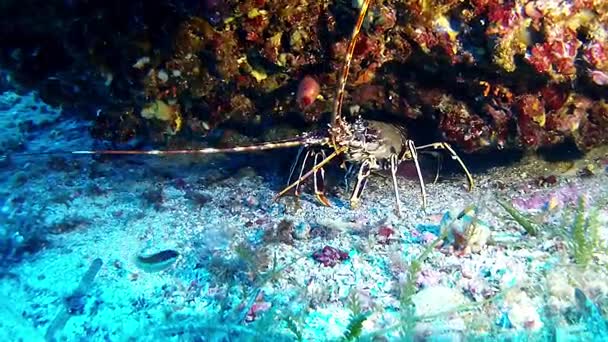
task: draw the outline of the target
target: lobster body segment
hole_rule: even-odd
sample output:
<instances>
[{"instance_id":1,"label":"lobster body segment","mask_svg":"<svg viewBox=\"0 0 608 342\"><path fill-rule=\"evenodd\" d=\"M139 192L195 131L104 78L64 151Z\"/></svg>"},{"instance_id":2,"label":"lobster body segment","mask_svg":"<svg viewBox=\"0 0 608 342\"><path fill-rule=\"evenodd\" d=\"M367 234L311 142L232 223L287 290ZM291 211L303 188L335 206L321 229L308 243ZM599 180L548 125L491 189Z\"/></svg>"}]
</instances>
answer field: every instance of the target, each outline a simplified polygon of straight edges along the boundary
<instances>
[{"instance_id":1,"label":"lobster body segment","mask_svg":"<svg viewBox=\"0 0 608 342\"><path fill-rule=\"evenodd\" d=\"M347 151L345 155L346 160L350 162L360 162L367 159L372 159L382 163L389 160L394 155L407 157L407 134L404 128L385 122L359 119L355 123L352 130L353 134L352 138L344 142L337 143L338 145L347 147Z\"/></svg>"},{"instance_id":2,"label":"lobster body segment","mask_svg":"<svg viewBox=\"0 0 608 342\"><path fill-rule=\"evenodd\" d=\"M303 147L312 147L304 154L299 178L284 189L278 194L277 198L287 193L290 189L295 188L296 196L300 194L300 188L303 181L310 176L314 176L314 188L316 196L323 205L330 205L324 194L324 165L337 156L342 155L345 161L349 166L349 175L354 167L358 167L357 181L350 198L351 207L356 207L359 203L368 178L373 171L390 170L393 182L397 211L401 214L401 208L397 180L397 169L402 162L413 161L417 171L422 197L422 204L425 208L427 204L426 190L418 159L418 151L430 149L442 149L448 151L453 159L459 163L466 175L469 182L469 189L473 188L473 181L470 173L460 158L448 143L441 142L420 146L416 146L413 140L409 139L405 128L390 123L359 118L352 123L341 121L340 126L340 134L334 135L333 143L326 140L316 146L307 145ZM320 147L334 147L334 152L328 156ZM313 160L313 165L310 171L304 173L307 160ZM290 175L290 181L302 151L300 151ZM332 134L332 127L329 128L328 135Z\"/></svg>"}]
</instances>

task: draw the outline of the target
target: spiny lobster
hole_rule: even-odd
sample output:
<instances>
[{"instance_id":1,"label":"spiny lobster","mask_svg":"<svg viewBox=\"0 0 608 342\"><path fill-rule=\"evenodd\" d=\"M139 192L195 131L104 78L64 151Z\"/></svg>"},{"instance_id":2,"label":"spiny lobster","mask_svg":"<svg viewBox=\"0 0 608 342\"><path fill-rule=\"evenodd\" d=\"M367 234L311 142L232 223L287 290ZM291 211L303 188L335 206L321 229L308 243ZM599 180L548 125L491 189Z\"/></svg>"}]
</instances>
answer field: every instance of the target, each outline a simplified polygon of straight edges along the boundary
<instances>
[{"instance_id":1,"label":"spiny lobster","mask_svg":"<svg viewBox=\"0 0 608 342\"><path fill-rule=\"evenodd\" d=\"M324 205L329 206L331 202L324 196L324 166L338 156L342 156L345 162L342 167L350 164L348 173L352 172L353 166L358 165L357 181L350 199L351 207L357 207L371 171L390 170L394 189L397 213L401 214L401 204L398 191L397 178L397 168L403 161L413 161L416 168L421 191L423 208L427 206L427 196L418 158L418 151L443 149L450 153L451 157L458 162L466 175L470 191L474 185L473 178L464 163L449 144L442 141L417 147L404 128L386 122L358 119L351 123L347 122L342 116L342 105L350 67L358 37L371 0L363 0L355 26L352 32L340 75L329 128L326 132L316 133L306 133L294 139L229 148L212 148L177 150L114 150L72 151L68 153L82 155L123 155L136 154L159 155L236 153L268 150L301 146L291 170L287 186L275 196L275 200L295 188L295 196L299 195L302 182L312 176L316 198ZM290 183L301 154L306 149L298 179ZM309 157L313 160L313 168L304 173ZM334 150L329 155L323 148Z\"/></svg>"}]
</instances>

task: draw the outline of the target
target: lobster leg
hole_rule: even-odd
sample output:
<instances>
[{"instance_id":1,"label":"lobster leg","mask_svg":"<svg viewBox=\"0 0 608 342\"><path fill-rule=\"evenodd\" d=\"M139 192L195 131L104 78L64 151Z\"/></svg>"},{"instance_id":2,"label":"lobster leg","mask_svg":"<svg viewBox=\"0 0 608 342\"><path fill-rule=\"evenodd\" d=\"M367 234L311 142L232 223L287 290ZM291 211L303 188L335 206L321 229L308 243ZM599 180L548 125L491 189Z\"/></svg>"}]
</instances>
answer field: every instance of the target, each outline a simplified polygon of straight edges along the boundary
<instances>
[{"instance_id":1,"label":"lobster leg","mask_svg":"<svg viewBox=\"0 0 608 342\"><path fill-rule=\"evenodd\" d=\"M314 190L317 198L324 206L332 206L324 194L325 189L324 186L324 177L325 173L324 168L321 167L314 172L313 175ZM313 167L326 157L325 151L322 150L318 151L308 149L304 155L300 169L298 179L302 178L310 156L313 156ZM290 183L304 148L299 149L299 150L295 160L290 170L290 175L287 184L288 186ZM303 183L301 182L295 186L294 196L299 197L301 194L301 187Z\"/></svg>"},{"instance_id":2,"label":"lobster leg","mask_svg":"<svg viewBox=\"0 0 608 342\"><path fill-rule=\"evenodd\" d=\"M434 157L435 155L437 161L437 165L435 177L433 181L433 185L434 184L438 181L442 167L443 157L441 154L434 154Z\"/></svg>"},{"instance_id":3,"label":"lobster leg","mask_svg":"<svg viewBox=\"0 0 608 342\"><path fill-rule=\"evenodd\" d=\"M301 178L304 172L308 158L311 154L312 152L311 150L307 150L304 156L300 170L299 177L297 178ZM302 183L298 183L295 188L294 195L298 198L301 193L301 187ZM288 180L287 185L289 185L291 181L291 172ZM299 160L299 156L299 152L297 158L295 162L297 164L298 158ZM292 171L295 167L295 163L292 169Z\"/></svg>"},{"instance_id":4,"label":"lobster leg","mask_svg":"<svg viewBox=\"0 0 608 342\"><path fill-rule=\"evenodd\" d=\"M438 181L440 174L442 166L443 158L442 154L436 151L420 151L420 154L424 154L433 156L437 162L436 169L435 178L434 176L433 184L434 184Z\"/></svg>"},{"instance_id":5,"label":"lobster leg","mask_svg":"<svg viewBox=\"0 0 608 342\"><path fill-rule=\"evenodd\" d=\"M411 140L407 140L406 145L407 143L407 148L409 149L412 159L414 162L416 168L420 186L421 190L422 200L422 207L426 209L427 203L427 196L423 177L418 159L417 149L413 141Z\"/></svg>"},{"instance_id":6,"label":"lobster leg","mask_svg":"<svg viewBox=\"0 0 608 342\"><path fill-rule=\"evenodd\" d=\"M290 172L289 177L287 183L287 185L290 184L292 178L296 168L299 160L302 153L306 147L307 146L301 146L298 150L296 157L290 169Z\"/></svg>"},{"instance_id":7,"label":"lobster leg","mask_svg":"<svg viewBox=\"0 0 608 342\"><path fill-rule=\"evenodd\" d=\"M465 173L466 175L469 187L468 186L468 191L472 191L474 186L474 182L472 176L466 166L462 160L457 154L453 148L447 143L443 142L438 142L430 144L415 147L416 150L429 149L427 148L441 149L445 150L449 152L453 160L457 161Z\"/></svg>"},{"instance_id":8,"label":"lobster leg","mask_svg":"<svg viewBox=\"0 0 608 342\"><path fill-rule=\"evenodd\" d=\"M401 207L401 203L398 189L397 178L397 171L399 163L397 155L393 154L390 158L390 165L391 173L393 184L396 203L398 217L399 215L400 217L402 212Z\"/></svg>"},{"instance_id":9,"label":"lobster leg","mask_svg":"<svg viewBox=\"0 0 608 342\"><path fill-rule=\"evenodd\" d=\"M348 164L347 170L344 177L344 183L346 188L346 192L349 192L350 190L349 178L351 177L354 171L354 168L355 164L351 163Z\"/></svg>"},{"instance_id":10,"label":"lobster leg","mask_svg":"<svg viewBox=\"0 0 608 342\"><path fill-rule=\"evenodd\" d=\"M320 167L313 175L314 184L314 188L315 194L317 198L323 205L327 206L331 206L329 201L324 194L325 187L324 184L324 175L325 173L324 168ZM319 152L315 153L314 158L314 164L316 165L322 160L326 158L326 153L322 150Z\"/></svg>"},{"instance_id":11,"label":"lobster leg","mask_svg":"<svg viewBox=\"0 0 608 342\"><path fill-rule=\"evenodd\" d=\"M300 184L306 179L312 175L330 161L337 156L345 151L345 148L339 148L331 154L326 158L315 165L307 173L303 175L297 180L286 187L280 192L275 196L274 200L277 200L290 190Z\"/></svg>"},{"instance_id":12,"label":"lobster leg","mask_svg":"<svg viewBox=\"0 0 608 342\"><path fill-rule=\"evenodd\" d=\"M358 173L357 178L357 182L354 189L350 199L350 204L352 208L356 208L359 204L360 199L363 191L367 182L368 177L371 173L371 160L365 160L360 167Z\"/></svg>"}]
</instances>

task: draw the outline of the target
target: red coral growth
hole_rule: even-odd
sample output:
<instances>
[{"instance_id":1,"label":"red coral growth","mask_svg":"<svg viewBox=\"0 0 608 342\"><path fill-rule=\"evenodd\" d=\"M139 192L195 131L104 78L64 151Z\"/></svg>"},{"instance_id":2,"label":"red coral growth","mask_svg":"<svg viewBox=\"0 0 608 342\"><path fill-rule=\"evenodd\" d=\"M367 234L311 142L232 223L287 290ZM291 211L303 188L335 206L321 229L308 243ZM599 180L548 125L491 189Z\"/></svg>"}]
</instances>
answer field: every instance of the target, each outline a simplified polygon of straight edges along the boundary
<instances>
[{"instance_id":1,"label":"red coral growth","mask_svg":"<svg viewBox=\"0 0 608 342\"><path fill-rule=\"evenodd\" d=\"M588 74L593 83L602 86L608 85L608 42L596 39L586 44L583 49L583 59L589 64L590 68Z\"/></svg>"},{"instance_id":2,"label":"red coral growth","mask_svg":"<svg viewBox=\"0 0 608 342\"><path fill-rule=\"evenodd\" d=\"M458 40L451 38L447 32L434 30L434 29L422 26L418 26L410 32L410 36L413 41L416 42L425 53L430 53L433 48L439 48L448 58L451 64L455 64L467 59L463 55L457 55L460 49Z\"/></svg>"},{"instance_id":3,"label":"red coral growth","mask_svg":"<svg viewBox=\"0 0 608 342\"><path fill-rule=\"evenodd\" d=\"M365 35L361 35L358 40L355 46L353 53L353 58L363 58L377 49L378 42L371 38Z\"/></svg>"},{"instance_id":4,"label":"red coral growth","mask_svg":"<svg viewBox=\"0 0 608 342\"><path fill-rule=\"evenodd\" d=\"M569 135L578 130L581 125L581 123L587 119L587 113L593 102L588 98L577 95L572 97L561 109L550 115L548 115L546 124L548 129Z\"/></svg>"},{"instance_id":5,"label":"red coral growth","mask_svg":"<svg viewBox=\"0 0 608 342\"><path fill-rule=\"evenodd\" d=\"M527 149L535 149L541 146L547 146L563 142L565 138L571 137L582 151L607 141L603 133L608 127L607 122L602 120L602 110L587 97L571 94L565 101L550 99L544 103L539 99L538 94L527 94L519 97L515 107L519 110L518 125L521 142ZM558 103L563 103L559 108L555 108ZM553 107L547 113L544 108L548 108ZM595 117L587 113L594 113ZM554 103L550 106L545 103Z\"/></svg>"},{"instance_id":6,"label":"red coral growth","mask_svg":"<svg viewBox=\"0 0 608 342\"><path fill-rule=\"evenodd\" d=\"M484 107L484 111L489 114L492 119L493 123L492 127L495 133L494 138L497 148L501 149L506 146L509 135L509 125L511 118L511 113L507 111L504 107L494 106L490 104L486 104Z\"/></svg>"},{"instance_id":7,"label":"red coral growth","mask_svg":"<svg viewBox=\"0 0 608 342\"><path fill-rule=\"evenodd\" d=\"M346 260L350 257L347 252L341 251L333 247L329 246L325 246L322 250L317 250L319 251L314 252L312 256L314 260L322 264L326 267L333 267L342 261Z\"/></svg>"},{"instance_id":8,"label":"red coral growth","mask_svg":"<svg viewBox=\"0 0 608 342\"><path fill-rule=\"evenodd\" d=\"M595 146L608 143L608 134L605 133L608 129L608 105L605 100L593 102L587 99L579 99L578 111L585 111L587 114L581 121L577 130L574 135L574 140L578 148L583 151L586 151Z\"/></svg>"},{"instance_id":9,"label":"red coral growth","mask_svg":"<svg viewBox=\"0 0 608 342\"><path fill-rule=\"evenodd\" d=\"M575 142L582 150L586 149L584 144L579 137L581 133L581 128L587 123L587 114L593 102L588 98L577 95L570 98L561 109L547 116L546 129L554 134L552 137L557 140L548 140L546 144L554 143L566 137L573 137Z\"/></svg>"},{"instance_id":10,"label":"red coral growth","mask_svg":"<svg viewBox=\"0 0 608 342\"><path fill-rule=\"evenodd\" d=\"M385 102L385 88L379 85L366 84L356 88L353 92L352 95L353 100L357 103L361 103L364 108L381 109Z\"/></svg>"},{"instance_id":11,"label":"red coral growth","mask_svg":"<svg viewBox=\"0 0 608 342\"><path fill-rule=\"evenodd\" d=\"M537 44L531 48L531 55L527 57L528 62L534 67L537 72L542 73L548 73L551 69L551 62L552 64L551 58L550 47L545 44Z\"/></svg>"},{"instance_id":12,"label":"red coral growth","mask_svg":"<svg viewBox=\"0 0 608 342\"><path fill-rule=\"evenodd\" d=\"M451 64L453 65L467 59L466 55L458 55L459 47L458 41L451 39L447 32L442 32L437 35L438 41L438 45L443 51L447 56Z\"/></svg>"},{"instance_id":13,"label":"red coral growth","mask_svg":"<svg viewBox=\"0 0 608 342\"><path fill-rule=\"evenodd\" d=\"M397 21L396 10L395 8L389 7L385 5L373 4L378 7L376 11L377 15L374 21L374 35L381 35L395 26Z\"/></svg>"},{"instance_id":14,"label":"red coral growth","mask_svg":"<svg viewBox=\"0 0 608 342\"><path fill-rule=\"evenodd\" d=\"M494 1L492 0L470 0L470 4L473 8L473 12L472 16L478 16L487 11L490 1Z\"/></svg>"},{"instance_id":15,"label":"red coral growth","mask_svg":"<svg viewBox=\"0 0 608 342\"><path fill-rule=\"evenodd\" d=\"M552 76L570 77L574 77L576 73L575 61L578 49L582 44L576 37L576 32L566 28L557 28L547 36L547 42L535 44L532 48L530 55L525 57L529 62L539 73L548 73Z\"/></svg>"},{"instance_id":16,"label":"red coral growth","mask_svg":"<svg viewBox=\"0 0 608 342\"><path fill-rule=\"evenodd\" d=\"M608 69L608 42L601 40L593 40L585 45L583 49L583 59L593 67L601 70Z\"/></svg>"},{"instance_id":17,"label":"red coral growth","mask_svg":"<svg viewBox=\"0 0 608 342\"><path fill-rule=\"evenodd\" d=\"M492 141L492 129L480 116L470 111L466 104L449 98L443 98L438 107L442 113L439 125L444 136L448 141L456 144L467 152L474 152L485 148L491 145Z\"/></svg>"},{"instance_id":18,"label":"red coral growth","mask_svg":"<svg viewBox=\"0 0 608 342\"><path fill-rule=\"evenodd\" d=\"M545 109L543 104L536 95L526 94L519 98L516 103L516 107L519 111L518 122L518 127L520 135L520 139L522 144L531 148L532 149L536 149L542 144L544 135L542 127L544 126L546 118L545 113Z\"/></svg>"},{"instance_id":19,"label":"red coral growth","mask_svg":"<svg viewBox=\"0 0 608 342\"><path fill-rule=\"evenodd\" d=\"M378 229L377 236L378 242L381 244L386 244L390 243L392 237L395 233L394 229L393 229L389 226L383 226Z\"/></svg>"},{"instance_id":20,"label":"red coral growth","mask_svg":"<svg viewBox=\"0 0 608 342\"><path fill-rule=\"evenodd\" d=\"M521 15L515 10L515 2L499 3L495 3L487 3L487 16L491 26L488 30L487 34L494 34L503 35L509 32L511 28L515 27L521 19Z\"/></svg>"},{"instance_id":21,"label":"red coral growth","mask_svg":"<svg viewBox=\"0 0 608 342\"><path fill-rule=\"evenodd\" d=\"M540 96L543 100L545 105L546 110L550 111L554 111L562 107L566 101L568 97L568 93L562 90L557 86L553 85L549 85L540 90Z\"/></svg>"},{"instance_id":22,"label":"red coral growth","mask_svg":"<svg viewBox=\"0 0 608 342\"><path fill-rule=\"evenodd\" d=\"M587 9L590 10L594 10L595 7L599 7L598 5L602 0L572 0L572 4L573 8L574 11L578 11Z\"/></svg>"},{"instance_id":23,"label":"red coral growth","mask_svg":"<svg viewBox=\"0 0 608 342\"><path fill-rule=\"evenodd\" d=\"M412 39L420 46L423 51L428 51L439 44L439 40L432 30L424 27L418 27L413 30Z\"/></svg>"},{"instance_id":24,"label":"red coral growth","mask_svg":"<svg viewBox=\"0 0 608 342\"><path fill-rule=\"evenodd\" d=\"M268 15L260 14L254 17L244 20L243 24L242 29L245 33L245 40L251 42L263 44L264 40L263 35L265 30L269 24L269 20Z\"/></svg>"}]
</instances>

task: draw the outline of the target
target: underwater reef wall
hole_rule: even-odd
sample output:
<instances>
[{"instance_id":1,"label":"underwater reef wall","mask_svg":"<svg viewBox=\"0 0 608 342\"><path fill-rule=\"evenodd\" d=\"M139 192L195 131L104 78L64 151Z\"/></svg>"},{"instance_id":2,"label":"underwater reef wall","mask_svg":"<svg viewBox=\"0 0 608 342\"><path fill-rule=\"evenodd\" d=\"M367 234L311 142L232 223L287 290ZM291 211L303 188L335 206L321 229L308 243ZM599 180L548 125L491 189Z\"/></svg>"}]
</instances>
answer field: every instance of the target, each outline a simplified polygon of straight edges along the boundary
<instances>
[{"instance_id":1,"label":"underwater reef wall","mask_svg":"<svg viewBox=\"0 0 608 342\"><path fill-rule=\"evenodd\" d=\"M320 123L332 108L339 72L361 1L233 0L169 1L3 1L0 5L0 68L20 90L37 90L45 102L73 108L93 123L93 137L118 143L138 139L153 144L184 143L209 134L219 127L229 127L246 134L297 123L299 128ZM570 141L583 151L608 142L608 2L601 0L404 0L373 1L355 49L344 105L346 115L369 115L403 122L412 133L447 141L468 153L510 148L533 150Z\"/></svg>"}]
</instances>

